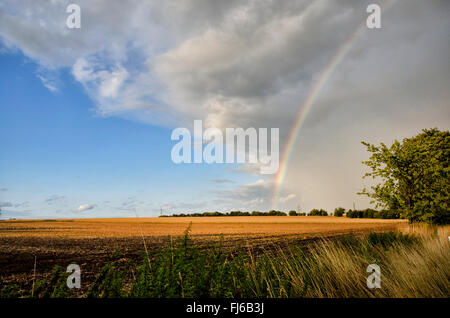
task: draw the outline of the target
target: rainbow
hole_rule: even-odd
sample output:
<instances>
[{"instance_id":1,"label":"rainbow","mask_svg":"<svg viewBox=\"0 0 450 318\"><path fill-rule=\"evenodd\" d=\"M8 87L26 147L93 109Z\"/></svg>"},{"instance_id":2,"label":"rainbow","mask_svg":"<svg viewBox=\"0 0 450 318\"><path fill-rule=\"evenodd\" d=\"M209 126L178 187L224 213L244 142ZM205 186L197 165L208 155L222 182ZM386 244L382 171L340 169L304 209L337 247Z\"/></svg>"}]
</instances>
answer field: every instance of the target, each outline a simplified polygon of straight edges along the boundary
<instances>
[{"instance_id":1,"label":"rainbow","mask_svg":"<svg viewBox=\"0 0 450 318\"><path fill-rule=\"evenodd\" d=\"M274 189L272 199L272 209L276 209L282 185L284 181L287 168L291 154L301 127L305 120L309 111L316 100L319 94L339 64L344 58L357 40L366 28L366 21L363 21L355 31L350 36L347 40L339 49L332 59L321 73L316 83L301 106L294 124L291 130L281 158L280 168L276 176ZM380 6L381 12L382 12L392 5L395 0L387 0Z\"/></svg>"}]
</instances>

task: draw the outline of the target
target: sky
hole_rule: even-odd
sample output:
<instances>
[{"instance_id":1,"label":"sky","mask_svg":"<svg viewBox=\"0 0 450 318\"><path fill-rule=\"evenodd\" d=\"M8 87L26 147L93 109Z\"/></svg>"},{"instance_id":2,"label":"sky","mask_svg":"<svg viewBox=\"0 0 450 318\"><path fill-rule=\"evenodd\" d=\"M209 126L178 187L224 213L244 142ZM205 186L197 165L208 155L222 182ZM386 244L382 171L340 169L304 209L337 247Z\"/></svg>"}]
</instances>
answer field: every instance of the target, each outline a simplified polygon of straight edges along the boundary
<instances>
[{"instance_id":1,"label":"sky","mask_svg":"<svg viewBox=\"0 0 450 318\"><path fill-rule=\"evenodd\" d=\"M369 157L360 141L391 144L393 140L413 136L425 128L449 129L450 117L450 2L444 0L342 1L323 0L249 1L190 0L174 1L139 1L135 0L83 1L3 0L0 5L0 206L3 218L64 218L157 216L161 214L239 210L302 209L366 208L370 206L367 199L355 194L372 182L361 178L366 170L361 162ZM284 177L260 174L258 165L247 164L175 164L171 159L171 133L177 126L191 129L195 119L203 120L205 128L279 128L280 157L285 151L298 114L305 114L290 150ZM380 29L362 28L356 37L351 37L367 19L366 7L371 3L387 4L382 12ZM81 7L81 29L68 29L66 7L73 2ZM305 113L305 104L319 83L320 87Z\"/></svg>"}]
</instances>

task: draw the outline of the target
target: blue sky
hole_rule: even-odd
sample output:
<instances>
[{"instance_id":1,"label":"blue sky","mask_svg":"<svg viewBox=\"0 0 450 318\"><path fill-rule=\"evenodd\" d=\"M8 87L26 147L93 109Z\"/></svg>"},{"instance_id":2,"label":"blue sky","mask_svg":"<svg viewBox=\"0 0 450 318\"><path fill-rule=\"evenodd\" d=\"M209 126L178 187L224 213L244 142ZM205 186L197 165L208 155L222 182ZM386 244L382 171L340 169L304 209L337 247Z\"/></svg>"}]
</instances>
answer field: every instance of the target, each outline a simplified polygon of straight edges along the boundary
<instances>
[{"instance_id":1,"label":"blue sky","mask_svg":"<svg viewBox=\"0 0 450 318\"><path fill-rule=\"evenodd\" d=\"M367 199L355 194L371 182L360 177L366 172L361 162L369 157L360 141L390 144L393 140L413 136L425 128L450 129L450 72L448 36L450 1L396 0L381 14L381 29L364 29L347 50L346 44L367 17L366 7L372 0L354 1L315 0L255 1L188 0L182 1L80 0L81 29L70 29L66 25L68 0L3 0L0 4L0 204L3 218L47 218L157 216L161 207L168 213L208 211L253 210L267 211L274 207L282 210L323 208L331 211L338 206L363 208L371 206ZM279 150L281 155L296 118L323 73L344 47L346 53L328 76L302 124L293 147L278 200L272 203L277 175L260 175L258 165L196 164L174 164L171 159L171 132L178 127L191 128L194 120L202 120L205 128L279 128Z\"/></svg>"},{"instance_id":2,"label":"blue sky","mask_svg":"<svg viewBox=\"0 0 450 318\"><path fill-rule=\"evenodd\" d=\"M81 85L75 81L69 71L64 69L59 72L59 88L57 93L47 89L36 75L38 66L19 52L0 55L0 98L1 102L0 117L0 141L2 152L0 159L0 201L7 205L3 207L3 217L66 217L135 216L135 211L141 216L159 216L161 206L168 213L207 208L214 193L210 191L213 183L218 190L227 189L232 182L216 182L231 165L175 165L170 158L171 149L175 142L170 140L171 129L115 117L104 117L95 115L93 103L84 91ZM233 179L240 182L252 179L241 174L234 174ZM80 212L75 210L82 205L92 205L93 209Z\"/></svg>"}]
</instances>

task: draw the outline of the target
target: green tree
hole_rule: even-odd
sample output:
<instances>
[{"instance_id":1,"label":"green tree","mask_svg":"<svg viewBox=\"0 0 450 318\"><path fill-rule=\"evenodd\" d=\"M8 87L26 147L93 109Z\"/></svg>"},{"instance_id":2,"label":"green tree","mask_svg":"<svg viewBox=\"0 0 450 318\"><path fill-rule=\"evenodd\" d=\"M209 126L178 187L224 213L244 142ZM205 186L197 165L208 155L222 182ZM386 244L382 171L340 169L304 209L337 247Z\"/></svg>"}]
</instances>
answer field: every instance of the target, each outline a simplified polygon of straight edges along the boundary
<instances>
[{"instance_id":1,"label":"green tree","mask_svg":"<svg viewBox=\"0 0 450 318\"><path fill-rule=\"evenodd\" d=\"M308 215L311 216L328 216L328 212L326 210L320 209L312 209L309 213Z\"/></svg>"},{"instance_id":2,"label":"green tree","mask_svg":"<svg viewBox=\"0 0 450 318\"><path fill-rule=\"evenodd\" d=\"M345 212L345 208L339 207L337 208L335 208L334 212L334 216L338 217L342 217L343 216Z\"/></svg>"},{"instance_id":3,"label":"green tree","mask_svg":"<svg viewBox=\"0 0 450 318\"><path fill-rule=\"evenodd\" d=\"M289 210L289 216L297 216L297 212L295 210L291 210L290 212Z\"/></svg>"},{"instance_id":4,"label":"green tree","mask_svg":"<svg viewBox=\"0 0 450 318\"><path fill-rule=\"evenodd\" d=\"M450 220L449 215L450 188L449 171L450 149L450 131L440 131L435 128L430 130L425 129L419 134L411 138L406 138L401 142L395 140L389 148L383 142L378 146L372 145L366 142L362 142L371 154L369 160L362 162L372 170L363 176L375 179L381 179L381 183L371 187L371 191L364 189L359 194L366 195L373 199L370 203L376 203L376 207L381 206L400 213L401 217L409 219L411 222L416 221L439 224L448 224Z\"/></svg>"}]
</instances>

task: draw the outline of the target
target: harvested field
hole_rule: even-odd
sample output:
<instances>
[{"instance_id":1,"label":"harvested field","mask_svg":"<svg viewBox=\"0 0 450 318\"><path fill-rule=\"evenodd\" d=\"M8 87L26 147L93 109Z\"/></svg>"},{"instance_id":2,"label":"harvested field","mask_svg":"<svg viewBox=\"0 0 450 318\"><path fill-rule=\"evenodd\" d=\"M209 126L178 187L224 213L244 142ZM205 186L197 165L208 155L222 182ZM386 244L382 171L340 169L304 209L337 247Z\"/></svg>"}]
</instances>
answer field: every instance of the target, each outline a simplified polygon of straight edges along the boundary
<instances>
[{"instance_id":1,"label":"harvested field","mask_svg":"<svg viewBox=\"0 0 450 318\"><path fill-rule=\"evenodd\" d=\"M333 217L310 217L256 216L245 217L241 216L238 217L194 217L164 218L128 218L106 219L77 219L55 220L10 220L0 222L0 237L22 237L69 238L104 238L147 237L178 236L183 234L188 225L192 223L191 236L215 236L219 235L244 237L277 236L293 235L306 238L355 232L398 228L401 224L405 224L404 220L358 219L353 219Z\"/></svg>"},{"instance_id":2,"label":"harvested field","mask_svg":"<svg viewBox=\"0 0 450 318\"><path fill-rule=\"evenodd\" d=\"M403 220L357 219L330 217L289 217L277 216L239 217L130 218L106 219L17 220L0 221L0 285L16 282L28 289L32 281L34 262L36 258L36 279L48 277L54 265L66 266L72 262L79 264L83 270L83 278L88 281L93 280L96 274L113 256L115 251L120 251L123 258L136 261L140 260L145 249L152 251L167 243L171 236L181 236L191 223L190 234L193 240L200 242L213 240L223 237L224 245L230 247L243 246L264 247L273 243L285 243L302 241L306 245L309 241L324 237L332 237L352 233L360 234L372 231L389 231L405 227L407 223Z\"/></svg>"}]
</instances>

